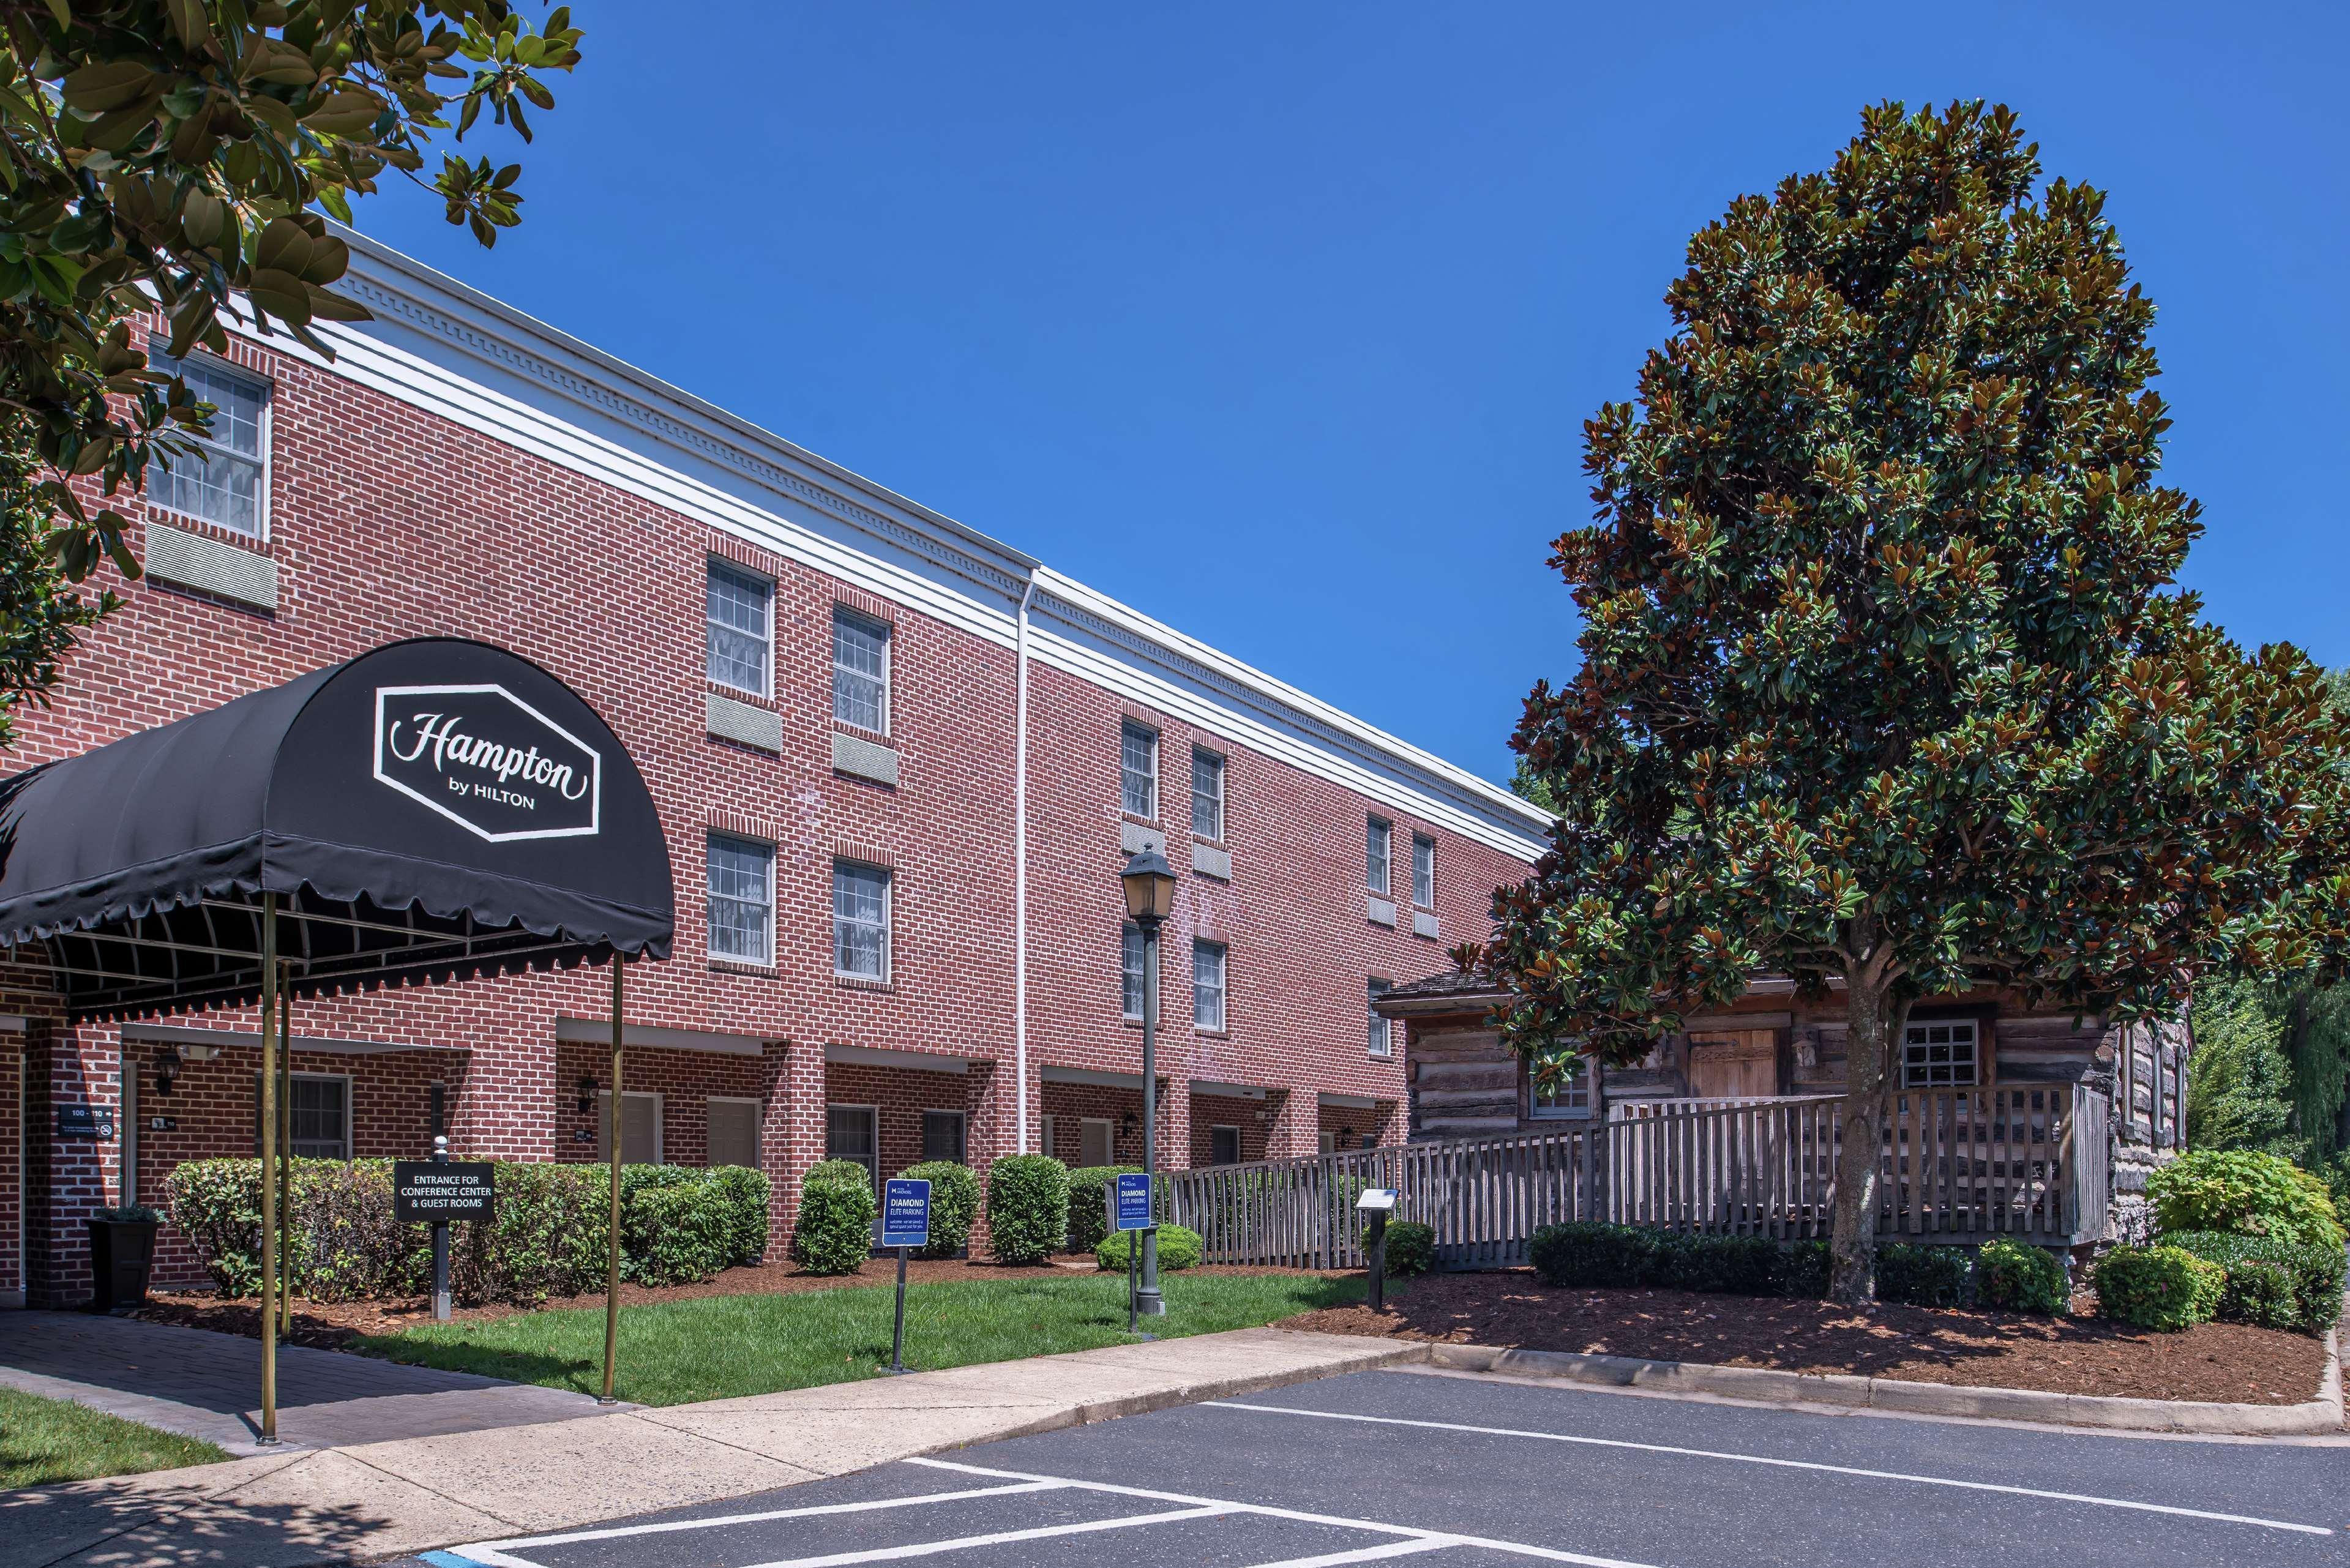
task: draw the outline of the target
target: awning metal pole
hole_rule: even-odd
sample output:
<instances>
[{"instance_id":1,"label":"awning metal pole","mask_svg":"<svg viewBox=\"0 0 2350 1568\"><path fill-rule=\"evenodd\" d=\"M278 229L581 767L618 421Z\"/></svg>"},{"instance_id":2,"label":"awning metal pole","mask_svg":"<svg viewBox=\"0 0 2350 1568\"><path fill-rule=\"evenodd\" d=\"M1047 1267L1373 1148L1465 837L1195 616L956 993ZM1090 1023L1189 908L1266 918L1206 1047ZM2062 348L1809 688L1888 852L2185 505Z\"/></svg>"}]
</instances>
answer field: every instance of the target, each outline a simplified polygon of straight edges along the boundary
<instances>
[{"instance_id":1,"label":"awning metal pole","mask_svg":"<svg viewBox=\"0 0 2350 1568\"><path fill-rule=\"evenodd\" d=\"M281 1093L279 1098L279 1187L277 1210L280 1231L278 1253L282 1273L278 1294L280 1332L290 1336L292 1325L291 1300L295 1272L292 1182L292 1077L290 963L281 962L277 999Z\"/></svg>"},{"instance_id":2,"label":"awning metal pole","mask_svg":"<svg viewBox=\"0 0 2350 1568\"><path fill-rule=\"evenodd\" d=\"M602 1390L599 1403L614 1404L621 1248L622 1086L624 1027L623 1015L625 959L617 950L613 956L611 1060L608 1125L610 1186L608 1265L608 1297Z\"/></svg>"},{"instance_id":3,"label":"awning metal pole","mask_svg":"<svg viewBox=\"0 0 2350 1568\"><path fill-rule=\"evenodd\" d=\"M262 1381L259 1442L276 1443L276 1281L277 1255L276 1150L277 1096L276 1008L277 1004L276 910L275 893L264 892L262 908L261 1042L261 1203L262 1207L261 1315Z\"/></svg>"}]
</instances>

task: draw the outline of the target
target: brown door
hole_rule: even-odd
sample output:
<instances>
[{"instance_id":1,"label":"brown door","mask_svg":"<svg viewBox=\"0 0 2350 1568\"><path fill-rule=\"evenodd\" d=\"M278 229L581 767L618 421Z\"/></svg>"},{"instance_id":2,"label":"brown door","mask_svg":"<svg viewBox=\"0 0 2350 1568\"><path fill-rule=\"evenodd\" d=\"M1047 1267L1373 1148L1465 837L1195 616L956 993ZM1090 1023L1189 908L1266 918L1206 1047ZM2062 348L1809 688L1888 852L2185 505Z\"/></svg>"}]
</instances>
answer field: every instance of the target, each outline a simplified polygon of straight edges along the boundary
<instances>
[{"instance_id":1,"label":"brown door","mask_svg":"<svg viewBox=\"0 0 2350 1568\"><path fill-rule=\"evenodd\" d=\"M1691 1096L1701 1098L1751 1098L1773 1096L1780 1093L1775 1030L1737 1032L1692 1039L1689 1049L1689 1076Z\"/></svg>"}]
</instances>

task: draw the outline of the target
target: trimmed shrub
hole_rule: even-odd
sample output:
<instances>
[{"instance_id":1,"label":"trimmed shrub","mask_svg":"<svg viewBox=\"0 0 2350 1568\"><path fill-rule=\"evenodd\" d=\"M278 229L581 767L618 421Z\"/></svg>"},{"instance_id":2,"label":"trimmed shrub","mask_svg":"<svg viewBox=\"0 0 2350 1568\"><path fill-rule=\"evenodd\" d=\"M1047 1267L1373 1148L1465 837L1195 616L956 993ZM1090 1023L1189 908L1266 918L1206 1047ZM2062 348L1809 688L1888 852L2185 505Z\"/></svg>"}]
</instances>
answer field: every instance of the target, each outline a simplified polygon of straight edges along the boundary
<instances>
[{"instance_id":1,"label":"trimmed shrub","mask_svg":"<svg viewBox=\"0 0 2350 1568\"><path fill-rule=\"evenodd\" d=\"M1068 1172L1067 1219L1065 1245L1069 1251L1093 1251L1108 1232L1106 1216L1107 1188L1117 1175L1140 1173L1139 1166L1116 1165L1071 1168Z\"/></svg>"},{"instance_id":2,"label":"trimmed shrub","mask_svg":"<svg viewBox=\"0 0 2350 1568\"><path fill-rule=\"evenodd\" d=\"M2291 1272L2282 1264L2260 1260L2247 1260L2225 1270L2225 1279L2217 1315L2223 1319L2264 1327L2290 1330L2299 1328L2301 1314Z\"/></svg>"},{"instance_id":3,"label":"trimmed shrub","mask_svg":"<svg viewBox=\"0 0 2350 1568\"><path fill-rule=\"evenodd\" d=\"M653 1186L623 1201L624 1276L649 1286L670 1285L711 1278L729 1265L734 1242L732 1218L715 1189L705 1183Z\"/></svg>"},{"instance_id":4,"label":"trimmed shrub","mask_svg":"<svg viewBox=\"0 0 2350 1568\"><path fill-rule=\"evenodd\" d=\"M1649 1259L1656 1248L1659 1233L1638 1228L1591 1221L1575 1221L1539 1228L1529 1240L1529 1261L1546 1283L1564 1286L1629 1286L1643 1282Z\"/></svg>"},{"instance_id":5,"label":"trimmed shrub","mask_svg":"<svg viewBox=\"0 0 2350 1568\"><path fill-rule=\"evenodd\" d=\"M764 1172L745 1167L727 1166L710 1169L708 1179L730 1215L727 1247L727 1266L756 1265L764 1258L769 1239L772 1185Z\"/></svg>"},{"instance_id":6,"label":"trimmed shrub","mask_svg":"<svg viewBox=\"0 0 2350 1568\"><path fill-rule=\"evenodd\" d=\"M804 1184L820 1181L863 1183L872 1186L872 1175L862 1163L851 1160L828 1158L813 1165L803 1178Z\"/></svg>"},{"instance_id":7,"label":"trimmed shrub","mask_svg":"<svg viewBox=\"0 0 2350 1568\"><path fill-rule=\"evenodd\" d=\"M1433 1268L1435 1262L1435 1234L1432 1227L1421 1222L1404 1220L1388 1222L1385 1231L1384 1245L1384 1266L1386 1274L1400 1277L1420 1274Z\"/></svg>"},{"instance_id":8,"label":"trimmed shrub","mask_svg":"<svg viewBox=\"0 0 2350 1568\"><path fill-rule=\"evenodd\" d=\"M260 1189L258 1159L186 1160L174 1168L166 1184L171 1221L189 1239L218 1288L228 1296L254 1294L259 1284Z\"/></svg>"},{"instance_id":9,"label":"trimmed shrub","mask_svg":"<svg viewBox=\"0 0 2350 1568\"><path fill-rule=\"evenodd\" d=\"M2221 1267L2230 1277L2221 1297L2220 1315L2236 1321L2261 1323L2264 1320L2244 1314L2255 1309L2254 1298L2266 1289L2265 1283L2238 1287L2235 1275L2248 1264L2260 1263L2282 1269L2290 1282L2293 1306L2293 1322L2265 1325L2289 1327L2319 1335L2334 1325L2341 1312L2345 1265L2341 1249L2296 1245L2272 1238L2210 1232L2179 1232L2163 1235L2162 1241Z\"/></svg>"},{"instance_id":10,"label":"trimmed shrub","mask_svg":"<svg viewBox=\"0 0 2350 1568\"><path fill-rule=\"evenodd\" d=\"M931 1183L929 1242L915 1254L927 1259L956 1257L967 1245L980 1201L980 1187L976 1174L958 1161L933 1161L915 1165L899 1173L901 1178L926 1179Z\"/></svg>"},{"instance_id":11,"label":"trimmed shrub","mask_svg":"<svg viewBox=\"0 0 2350 1568\"><path fill-rule=\"evenodd\" d=\"M1877 1297L1879 1301L1940 1308L1961 1307L1970 1300L1972 1259L1960 1248L1895 1242L1879 1246L1876 1269Z\"/></svg>"},{"instance_id":12,"label":"trimmed shrub","mask_svg":"<svg viewBox=\"0 0 2350 1568\"><path fill-rule=\"evenodd\" d=\"M2093 1276L2101 1314L2158 1332L2176 1332L2214 1317L2223 1296L2227 1271L2176 1246L2158 1245L2151 1247L2117 1246L2098 1262Z\"/></svg>"},{"instance_id":13,"label":"trimmed shrub","mask_svg":"<svg viewBox=\"0 0 2350 1568\"><path fill-rule=\"evenodd\" d=\"M2279 1157L2241 1150L2198 1150L2182 1156L2150 1173L2147 1186L2160 1231L2217 1231L2271 1237L2286 1242L2341 1249L2345 1240L2342 1224L2324 1181Z\"/></svg>"},{"instance_id":14,"label":"trimmed shrub","mask_svg":"<svg viewBox=\"0 0 2350 1568\"><path fill-rule=\"evenodd\" d=\"M611 1187L607 1165L541 1162L495 1162L495 1212L492 1221L454 1224L451 1229L452 1293L467 1305L497 1301L535 1306L552 1297L601 1291L606 1283ZM429 1244L429 1231L421 1226L411 1229ZM627 1232L624 1212L622 1232L624 1264Z\"/></svg>"},{"instance_id":15,"label":"trimmed shrub","mask_svg":"<svg viewBox=\"0 0 2350 1568\"><path fill-rule=\"evenodd\" d=\"M816 1274L845 1274L854 1272L870 1257L878 1207L868 1176L859 1166L857 1180L810 1180L803 1186L794 1240L794 1252L804 1268Z\"/></svg>"},{"instance_id":16,"label":"trimmed shrub","mask_svg":"<svg viewBox=\"0 0 2350 1568\"><path fill-rule=\"evenodd\" d=\"M1158 1258L1160 1273L1179 1272L1200 1266L1204 1257L1204 1241L1198 1232L1179 1225L1162 1225L1158 1228ZM1104 1271L1125 1272L1128 1263L1128 1250L1137 1232L1117 1232L1107 1235L1094 1251L1097 1266Z\"/></svg>"},{"instance_id":17,"label":"trimmed shrub","mask_svg":"<svg viewBox=\"0 0 2350 1568\"><path fill-rule=\"evenodd\" d=\"M1068 1170L1059 1160L1043 1155L1008 1156L994 1162L990 1170L985 1201L993 1251L996 1260L1006 1264L1027 1265L1041 1262L1064 1242L1068 1221Z\"/></svg>"},{"instance_id":18,"label":"trimmed shrub","mask_svg":"<svg viewBox=\"0 0 2350 1568\"><path fill-rule=\"evenodd\" d=\"M1646 1261L1640 1282L1660 1287L1702 1293L1774 1295L1780 1288L1780 1248L1766 1238L1666 1233L1659 1237Z\"/></svg>"},{"instance_id":19,"label":"trimmed shrub","mask_svg":"<svg viewBox=\"0 0 2350 1568\"><path fill-rule=\"evenodd\" d=\"M2070 1285L2063 1264L2043 1249L2001 1238L1984 1243L1977 1255L1975 1273L1976 1293L1981 1305L2046 1315L2066 1315L2070 1305Z\"/></svg>"},{"instance_id":20,"label":"trimmed shrub","mask_svg":"<svg viewBox=\"0 0 2350 1568\"><path fill-rule=\"evenodd\" d=\"M1832 1252L1828 1242L1815 1240L1789 1242L1782 1251L1776 1294L1792 1299L1818 1299L1826 1296L1832 1274Z\"/></svg>"}]
</instances>

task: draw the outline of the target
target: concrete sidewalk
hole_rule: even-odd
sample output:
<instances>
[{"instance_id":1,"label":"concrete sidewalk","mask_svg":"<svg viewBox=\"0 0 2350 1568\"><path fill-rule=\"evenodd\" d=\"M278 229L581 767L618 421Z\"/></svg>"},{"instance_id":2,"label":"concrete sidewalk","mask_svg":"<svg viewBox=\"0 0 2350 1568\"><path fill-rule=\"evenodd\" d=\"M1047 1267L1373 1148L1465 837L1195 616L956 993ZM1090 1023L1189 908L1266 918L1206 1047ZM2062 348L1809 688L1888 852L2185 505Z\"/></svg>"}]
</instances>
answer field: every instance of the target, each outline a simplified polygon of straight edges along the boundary
<instances>
[{"instance_id":1,"label":"concrete sidewalk","mask_svg":"<svg viewBox=\"0 0 2350 1568\"><path fill-rule=\"evenodd\" d=\"M0 1494L0 1568L280 1568L369 1561L471 1540L541 1532L783 1487L982 1440L1023 1435L1427 1357L1427 1345L1359 1337L1254 1329L603 1417L360 1445Z\"/></svg>"}]
</instances>

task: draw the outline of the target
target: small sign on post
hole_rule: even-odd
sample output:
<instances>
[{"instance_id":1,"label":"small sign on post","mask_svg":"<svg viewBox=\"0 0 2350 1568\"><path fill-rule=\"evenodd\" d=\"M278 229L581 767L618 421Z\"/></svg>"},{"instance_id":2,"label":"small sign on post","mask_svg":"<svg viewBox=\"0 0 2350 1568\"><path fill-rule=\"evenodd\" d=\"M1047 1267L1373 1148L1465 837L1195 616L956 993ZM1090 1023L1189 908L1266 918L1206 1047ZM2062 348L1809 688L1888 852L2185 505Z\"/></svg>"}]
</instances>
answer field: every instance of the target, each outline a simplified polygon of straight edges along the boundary
<instances>
[{"instance_id":1,"label":"small sign on post","mask_svg":"<svg viewBox=\"0 0 2350 1568\"><path fill-rule=\"evenodd\" d=\"M488 1220L494 1216L494 1166L487 1161L450 1162L445 1136L436 1136L431 1160L393 1162L394 1220L403 1223L427 1223L432 1227L432 1309L435 1321L448 1321L452 1315L448 1225L454 1220Z\"/></svg>"},{"instance_id":2,"label":"small sign on post","mask_svg":"<svg viewBox=\"0 0 2350 1568\"><path fill-rule=\"evenodd\" d=\"M1367 1285L1368 1305L1373 1312L1383 1311L1384 1254L1384 1232L1398 1197L1395 1189L1372 1188L1365 1189L1358 1198L1357 1209L1367 1220Z\"/></svg>"},{"instance_id":3,"label":"small sign on post","mask_svg":"<svg viewBox=\"0 0 2350 1568\"><path fill-rule=\"evenodd\" d=\"M1129 1334L1144 1339L1155 1339L1155 1335L1141 1333L1139 1328L1139 1233L1154 1228L1151 1179L1147 1173L1118 1173L1105 1188L1107 1225L1111 1233L1128 1233Z\"/></svg>"},{"instance_id":4,"label":"small sign on post","mask_svg":"<svg viewBox=\"0 0 2350 1568\"><path fill-rule=\"evenodd\" d=\"M926 1179L897 1178L885 1182L881 1224L881 1245L897 1250L898 1261L891 1374L906 1373L902 1359L907 1267L910 1250L928 1244L931 1183Z\"/></svg>"}]
</instances>

